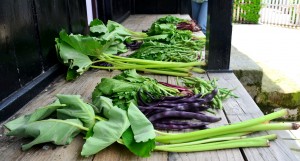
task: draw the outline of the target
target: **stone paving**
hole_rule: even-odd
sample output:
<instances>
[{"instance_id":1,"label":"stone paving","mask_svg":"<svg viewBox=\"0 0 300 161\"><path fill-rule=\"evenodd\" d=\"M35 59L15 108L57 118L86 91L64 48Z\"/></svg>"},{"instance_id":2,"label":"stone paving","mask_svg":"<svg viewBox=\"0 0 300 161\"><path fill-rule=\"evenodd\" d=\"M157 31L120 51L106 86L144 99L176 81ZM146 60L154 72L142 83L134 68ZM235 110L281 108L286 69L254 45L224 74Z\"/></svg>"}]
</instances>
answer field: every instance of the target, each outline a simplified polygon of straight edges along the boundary
<instances>
[{"instance_id":1,"label":"stone paving","mask_svg":"<svg viewBox=\"0 0 300 161\"><path fill-rule=\"evenodd\" d=\"M253 98L259 101L257 96L262 92L269 93L275 93L279 100L287 101L286 106L290 102L295 103L292 99L287 97L285 100L285 95L290 94L300 93L300 30L264 25L253 25L233 24L231 59L230 67L235 73ZM300 161L300 130L294 130L292 131L288 130L286 131L275 131L284 141ZM295 110L296 115L300 115L299 106ZM294 97L300 101L300 94ZM298 119L298 123L300 123L299 116ZM280 105L284 105L283 101Z\"/></svg>"},{"instance_id":2,"label":"stone paving","mask_svg":"<svg viewBox=\"0 0 300 161\"><path fill-rule=\"evenodd\" d=\"M230 67L233 69L242 83L247 86L246 88L251 95L262 109L263 112L272 112L273 109L282 107L290 109L290 120L300 120L300 41L300 30L266 25L255 25L233 24L231 62Z\"/></svg>"}]
</instances>

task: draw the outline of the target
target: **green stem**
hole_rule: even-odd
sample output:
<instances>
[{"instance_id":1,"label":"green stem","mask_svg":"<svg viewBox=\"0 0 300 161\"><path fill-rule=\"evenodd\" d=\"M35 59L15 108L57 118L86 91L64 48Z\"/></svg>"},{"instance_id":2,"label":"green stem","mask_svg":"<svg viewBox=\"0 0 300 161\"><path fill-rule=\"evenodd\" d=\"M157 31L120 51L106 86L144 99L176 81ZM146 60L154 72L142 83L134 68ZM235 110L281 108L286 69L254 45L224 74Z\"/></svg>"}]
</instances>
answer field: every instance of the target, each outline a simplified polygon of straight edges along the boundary
<instances>
[{"instance_id":1,"label":"green stem","mask_svg":"<svg viewBox=\"0 0 300 161\"><path fill-rule=\"evenodd\" d=\"M210 143L197 145L186 146L169 148L168 147L166 148L160 146L156 146L155 149L155 150L173 152L193 152L208 151L213 150L228 149L235 148L254 147L264 147L269 146L269 140L260 138L253 138L249 139L242 139L235 141L226 141L214 143Z\"/></svg>"},{"instance_id":2,"label":"green stem","mask_svg":"<svg viewBox=\"0 0 300 161\"><path fill-rule=\"evenodd\" d=\"M201 73L205 73L205 70L200 68L194 67L196 68L192 68L192 71L198 73L203 74Z\"/></svg>"},{"instance_id":3,"label":"green stem","mask_svg":"<svg viewBox=\"0 0 300 161\"><path fill-rule=\"evenodd\" d=\"M101 121L107 121L107 119L103 117L96 115L95 118L96 120Z\"/></svg>"},{"instance_id":4,"label":"green stem","mask_svg":"<svg viewBox=\"0 0 300 161\"><path fill-rule=\"evenodd\" d=\"M110 67L96 66L91 66L92 68L105 69L130 69L147 68L174 68L174 67L178 68L183 67L181 68L185 67L189 67L193 66L197 64L197 62L193 62L189 63L181 63L175 66L176 65L170 64L155 64L145 65L141 65L133 64L123 63L123 65ZM117 65L119 64L117 63L112 63Z\"/></svg>"},{"instance_id":5,"label":"green stem","mask_svg":"<svg viewBox=\"0 0 300 161\"><path fill-rule=\"evenodd\" d=\"M246 132L257 131L274 130L297 130L299 128L299 124L293 123L269 123L265 124L261 124L248 127L247 127L240 129L235 130L232 132Z\"/></svg>"},{"instance_id":6,"label":"green stem","mask_svg":"<svg viewBox=\"0 0 300 161\"><path fill-rule=\"evenodd\" d=\"M188 77L192 75L189 73L181 73L168 71L164 71L152 69L137 69L135 70L141 71L148 72L156 74L160 74L173 76L184 77Z\"/></svg>"},{"instance_id":7,"label":"green stem","mask_svg":"<svg viewBox=\"0 0 300 161\"><path fill-rule=\"evenodd\" d=\"M269 121L273 119L281 117L287 114L287 110L285 109L260 117L242 122L224 126L208 129L191 132L180 134L169 136L158 136L155 138L157 142L166 143L181 143L198 140L206 138L214 137L214 136L232 133L231 131L235 131L235 130L259 124Z\"/></svg>"},{"instance_id":8,"label":"green stem","mask_svg":"<svg viewBox=\"0 0 300 161\"><path fill-rule=\"evenodd\" d=\"M120 60L128 62L142 63L151 64L171 64L175 65L175 67L179 64L184 64L186 63L178 62L172 62L158 61L148 60L142 59L130 58L118 56L113 55L109 55L109 57L116 59L120 61ZM204 66L205 64L205 62L189 62L191 63L195 63L195 67L196 65L199 66Z\"/></svg>"},{"instance_id":9,"label":"green stem","mask_svg":"<svg viewBox=\"0 0 300 161\"><path fill-rule=\"evenodd\" d=\"M87 128L83 126L70 122L68 122L63 120L55 119L50 119L46 120L40 120L43 121L53 121L67 124L77 127L77 128L85 131L89 131L89 128Z\"/></svg>"},{"instance_id":10,"label":"green stem","mask_svg":"<svg viewBox=\"0 0 300 161\"><path fill-rule=\"evenodd\" d=\"M155 129L155 133L159 134L160 135L173 135L173 133L169 133L156 130Z\"/></svg>"},{"instance_id":11,"label":"green stem","mask_svg":"<svg viewBox=\"0 0 300 161\"><path fill-rule=\"evenodd\" d=\"M236 137L232 136L234 137L219 137L207 139L196 141L189 142L185 143L172 144L164 145L160 145L160 147L167 148L171 148L185 146L195 145L209 143L215 142L226 141L239 139L246 138L246 136L234 136Z\"/></svg>"}]
</instances>

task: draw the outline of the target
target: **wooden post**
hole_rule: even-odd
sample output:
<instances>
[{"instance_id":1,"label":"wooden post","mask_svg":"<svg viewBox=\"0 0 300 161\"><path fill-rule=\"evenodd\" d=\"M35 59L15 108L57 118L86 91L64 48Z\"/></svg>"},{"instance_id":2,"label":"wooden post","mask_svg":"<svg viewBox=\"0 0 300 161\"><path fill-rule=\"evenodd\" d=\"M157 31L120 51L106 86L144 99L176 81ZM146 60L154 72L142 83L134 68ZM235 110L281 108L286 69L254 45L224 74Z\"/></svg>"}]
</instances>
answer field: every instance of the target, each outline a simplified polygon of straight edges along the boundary
<instances>
[{"instance_id":1,"label":"wooden post","mask_svg":"<svg viewBox=\"0 0 300 161\"><path fill-rule=\"evenodd\" d=\"M207 70L216 71L220 71L220 72L229 70L230 59L231 45L232 23L233 0L208 0L208 11L207 34L207 38L208 42L206 46L208 58L208 65Z\"/></svg>"}]
</instances>

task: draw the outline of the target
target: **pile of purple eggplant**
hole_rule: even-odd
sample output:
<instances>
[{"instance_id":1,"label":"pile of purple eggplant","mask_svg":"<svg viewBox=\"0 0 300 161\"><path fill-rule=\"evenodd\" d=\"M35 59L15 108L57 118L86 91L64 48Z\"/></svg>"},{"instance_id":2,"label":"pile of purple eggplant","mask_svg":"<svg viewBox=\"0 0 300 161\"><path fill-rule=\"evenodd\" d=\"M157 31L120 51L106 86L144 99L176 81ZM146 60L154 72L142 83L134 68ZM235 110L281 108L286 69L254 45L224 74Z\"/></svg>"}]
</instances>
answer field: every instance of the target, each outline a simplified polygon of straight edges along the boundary
<instances>
[{"instance_id":1,"label":"pile of purple eggplant","mask_svg":"<svg viewBox=\"0 0 300 161\"><path fill-rule=\"evenodd\" d=\"M212 107L212 102L213 98L217 95L218 89L216 88L209 93L204 95L200 94L193 95L177 96L167 96L160 99L156 99L149 93L145 92L148 98L151 98L151 101L146 102L143 99L141 91L139 91L137 96L138 104L139 108L152 123L155 129L164 130L173 130L196 129L206 129L208 124L211 123L216 122L221 120L221 118L205 114L204 111L205 111Z\"/></svg>"}]
</instances>

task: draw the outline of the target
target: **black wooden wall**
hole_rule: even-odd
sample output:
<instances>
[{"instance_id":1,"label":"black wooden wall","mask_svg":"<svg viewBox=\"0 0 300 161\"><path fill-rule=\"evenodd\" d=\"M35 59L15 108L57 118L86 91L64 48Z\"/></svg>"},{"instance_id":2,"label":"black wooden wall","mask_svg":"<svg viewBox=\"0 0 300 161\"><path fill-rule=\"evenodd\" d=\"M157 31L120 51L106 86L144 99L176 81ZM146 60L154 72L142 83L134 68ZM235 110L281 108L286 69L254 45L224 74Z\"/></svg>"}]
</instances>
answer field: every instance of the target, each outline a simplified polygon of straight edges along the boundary
<instances>
[{"instance_id":1,"label":"black wooden wall","mask_svg":"<svg viewBox=\"0 0 300 161\"><path fill-rule=\"evenodd\" d=\"M59 72L57 65L58 64L55 49L55 44L54 40L58 35L59 31L63 28L70 32L79 33L85 33L87 29L86 7L85 0L49 0L45 1L39 0L1 0L0 11L0 92L0 121L7 117L28 100L38 92L40 88L36 88L39 86L46 85L55 74Z\"/></svg>"},{"instance_id":2,"label":"black wooden wall","mask_svg":"<svg viewBox=\"0 0 300 161\"><path fill-rule=\"evenodd\" d=\"M115 21L120 22L124 20L131 14L190 14L191 12L191 0L92 0L92 2L95 8L94 15L95 18L98 18L105 21L106 22L107 20L111 20Z\"/></svg>"},{"instance_id":3,"label":"black wooden wall","mask_svg":"<svg viewBox=\"0 0 300 161\"><path fill-rule=\"evenodd\" d=\"M0 0L0 94L0 122L7 118L21 107L47 85L59 74L59 69L54 46L54 38L58 36L59 31L63 28L70 32L83 34L87 32L87 20L85 0L49 0L45 1L39 0ZM231 24L232 6L233 0L209 0L207 32L208 66L208 71L227 72L229 68L232 26ZM93 12L94 17L104 21L111 20L120 22L132 14L190 14L191 10L191 0L92 0L94 9Z\"/></svg>"},{"instance_id":4,"label":"black wooden wall","mask_svg":"<svg viewBox=\"0 0 300 161\"><path fill-rule=\"evenodd\" d=\"M131 10L132 14L190 14L191 12L191 0L132 0L132 6Z\"/></svg>"}]
</instances>

